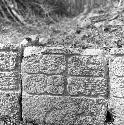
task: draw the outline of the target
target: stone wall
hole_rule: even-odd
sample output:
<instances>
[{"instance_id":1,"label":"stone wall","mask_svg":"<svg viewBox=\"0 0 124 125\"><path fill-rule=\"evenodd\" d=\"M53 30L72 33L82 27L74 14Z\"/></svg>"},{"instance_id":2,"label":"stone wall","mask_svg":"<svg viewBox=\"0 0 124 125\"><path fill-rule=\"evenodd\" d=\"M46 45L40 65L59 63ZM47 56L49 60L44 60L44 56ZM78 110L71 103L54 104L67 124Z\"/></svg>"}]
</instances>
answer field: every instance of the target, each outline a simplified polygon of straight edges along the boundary
<instances>
[{"instance_id":1,"label":"stone wall","mask_svg":"<svg viewBox=\"0 0 124 125\"><path fill-rule=\"evenodd\" d=\"M21 51L18 47L9 45L4 45L0 46L0 117L9 115L14 121L19 121L21 118L20 98L21 94L21 72L20 68L21 64L20 51Z\"/></svg>"},{"instance_id":2,"label":"stone wall","mask_svg":"<svg viewBox=\"0 0 124 125\"><path fill-rule=\"evenodd\" d=\"M6 46L4 45L0 47L0 117L7 115L11 117L14 121L18 121L23 119L26 122L34 122L40 125L89 125L87 124L96 125L104 125L107 111L111 111L115 116L114 124L119 125L123 125L124 121L123 113L124 111L124 102L123 98L124 94L123 89L123 62L124 50L123 48L119 49L115 48L111 49L110 53L108 55L105 50L101 49L84 49L80 50L61 46L54 47L50 46L46 47L38 46L28 46L23 48L16 46Z\"/></svg>"}]
</instances>

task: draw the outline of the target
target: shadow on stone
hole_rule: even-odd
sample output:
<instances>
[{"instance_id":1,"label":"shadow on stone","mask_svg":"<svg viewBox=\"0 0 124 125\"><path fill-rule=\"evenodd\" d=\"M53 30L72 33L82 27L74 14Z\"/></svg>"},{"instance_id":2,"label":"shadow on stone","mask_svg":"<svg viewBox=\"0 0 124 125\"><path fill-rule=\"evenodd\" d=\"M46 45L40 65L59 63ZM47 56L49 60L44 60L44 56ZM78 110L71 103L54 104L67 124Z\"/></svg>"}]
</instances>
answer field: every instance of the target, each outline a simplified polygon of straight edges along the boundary
<instances>
[{"instance_id":1,"label":"shadow on stone","mask_svg":"<svg viewBox=\"0 0 124 125\"><path fill-rule=\"evenodd\" d=\"M106 123L113 123L114 122L114 118L112 113L109 111L107 111L106 116L105 124Z\"/></svg>"}]
</instances>

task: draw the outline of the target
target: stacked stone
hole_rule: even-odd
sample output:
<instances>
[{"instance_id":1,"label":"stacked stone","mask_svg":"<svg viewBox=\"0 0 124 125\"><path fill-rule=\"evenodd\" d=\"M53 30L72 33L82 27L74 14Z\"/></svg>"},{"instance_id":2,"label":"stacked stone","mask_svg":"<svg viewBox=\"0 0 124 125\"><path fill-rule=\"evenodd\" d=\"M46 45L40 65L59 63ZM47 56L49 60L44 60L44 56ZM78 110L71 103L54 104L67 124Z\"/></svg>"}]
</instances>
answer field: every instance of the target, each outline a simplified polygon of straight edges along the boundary
<instances>
[{"instance_id":1,"label":"stacked stone","mask_svg":"<svg viewBox=\"0 0 124 125\"><path fill-rule=\"evenodd\" d=\"M4 116L6 117L10 117L12 121L14 121L16 122L20 120L21 116L20 109L21 111L20 105L20 101L21 87L20 67L21 62L20 61L20 50L17 46L13 45L5 45L1 44L0 47L0 119L4 118Z\"/></svg>"},{"instance_id":2,"label":"stacked stone","mask_svg":"<svg viewBox=\"0 0 124 125\"><path fill-rule=\"evenodd\" d=\"M113 48L110 53L111 55L110 61L109 66L110 64L110 87L111 85L110 92L109 109L110 110L112 111L114 118L114 124L117 125L123 125L124 123L124 48Z\"/></svg>"},{"instance_id":3,"label":"stacked stone","mask_svg":"<svg viewBox=\"0 0 124 125\"><path fill-rule=\"evenodd\" d=\"M88 124L95 125L104 125L106 111L107 107L108 89L107 76L106 78L107 72L106 60L102 50L97 49L87 49L85 50L71 49L64 47L43 47L29 46L24 49L24 57L22 63L22 115L24 121L33 121L41 125L90 125Z\"/></svg>"}]
</instances>

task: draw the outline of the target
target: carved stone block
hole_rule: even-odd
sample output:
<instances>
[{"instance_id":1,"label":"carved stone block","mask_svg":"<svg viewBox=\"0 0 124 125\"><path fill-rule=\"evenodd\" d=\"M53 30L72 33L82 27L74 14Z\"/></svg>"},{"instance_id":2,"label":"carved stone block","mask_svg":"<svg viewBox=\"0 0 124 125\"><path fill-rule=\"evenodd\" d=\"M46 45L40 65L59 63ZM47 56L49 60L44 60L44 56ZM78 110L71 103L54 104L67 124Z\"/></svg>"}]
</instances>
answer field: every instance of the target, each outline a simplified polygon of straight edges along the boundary
<instances>
[{"instance_id":1,"label":"carved stone block","mask_svg":"<svg viewBox=\"0 0 124 125\"><path fill-rule=\"evenodd\" d=\"M64 72L64 71L66 68L66 63L64 55L53 55L47 54L49 55L43 55L42 59L40 61L40 70L42 73L53 74L59 74L63 72Z\"/></svg>"},{"instance_id":2,"label":"carved stone block","mask_svg":"<svg viewBox=\"0 0 124 125\"><path fill-rule=\"evenodd\" d=\"M98 77L94 78L95 77L70 77L69 76L68 81L67 89L70 95L80 95L85 96L96 97L100 96L105 97L107 94L107 83L106 79Z\"/></svg>"},{"instance_id":3,"label":"carved stone block","mask_svg":"<svg viewBox=\"0 0 124 125\"><path fill-rule=\"evenodd\" d=\"M105 119L105 114L107 101L103 99L88 99L84 97L73 97L51 96L41 95L35 96L29 95L25 94L27 95L23 95L23 101L22 99L23 109L23 116L24 120L28 119L32 119L33 120L37 123L41 124L46 123L44 124L67 125L87 124L91 124L96 125L100 123L100 121L104 121Z\"/></svg>"},{"instance_id":4,"label":"carved stone block","mask_svg":"<svg viewBox=\"0 0 124 125\"><path fill-rule=\"evenodd\" d=\"M0 72L0 89L3 90L15 90L19 89L19 87L21 83L21 78L19 74L19 72L13 72L15 71L11 72Z\"/></svg>"}]
</instances>

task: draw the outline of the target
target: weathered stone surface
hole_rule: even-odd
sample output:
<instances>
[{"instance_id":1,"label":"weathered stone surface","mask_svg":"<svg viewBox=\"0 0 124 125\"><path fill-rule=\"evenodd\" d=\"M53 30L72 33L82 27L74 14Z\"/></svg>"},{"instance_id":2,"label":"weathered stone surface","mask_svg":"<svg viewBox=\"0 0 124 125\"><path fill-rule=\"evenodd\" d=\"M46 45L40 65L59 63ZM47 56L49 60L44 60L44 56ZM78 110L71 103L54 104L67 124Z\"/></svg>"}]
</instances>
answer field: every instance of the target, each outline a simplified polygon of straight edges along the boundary
<instances>
[{"instance_id":1,"label":"weathered stone surface","mask_svg":"<svg viewBox=\"0 0 124 125\"><path fill-rule=\"evenodd\" d=\"M0 116L7 115L12 118L13 121L17 121L20 120L20 114L21 116L19 101L20 93L18 92L0 92Z\"/></svg>"},{"instance_id":2,"label":"weathered stone surface","mask_svg":"<svg viewBox=\"0 0 124 125\"><path fill-rule=\"evenodd\" d=\"M124 48L112 48L110 52L111 55L123 55L124 53Z\"/></svg>"},{"instance_id":3,"label":"weathered stone surface","mask_svg":"<svg viewBox=\"0 0 124 125\"><path fill-rule=\"evenodd\" d=\"M43 53L56 54L72 54L73 53L69 48L59 47L46 47L44 51L43 52Z\"/></svg>"},{"instance_id":4,"label":"weathered stone surface","mask_svg":"<svg viewBox=\"0 0 124 125\"><path fill-rule=\"evenodd\" d=\"M68 125L91 124L95 125L100 124L101 121L105 120L105 114L107 101L103 99L89 99L82 97L74 97L50 96L42 96L44 95L36 96L37 95L33 96L27 94L25 95L24 93L22 102L23 106L23 113L22 111L23 118L24 120L29 119L35 120L37 124L38 123L43 124L43 123L47 124L64 125ZM88 119L89 118L91 119Z\"/></svg>"},{"instance_id":5,"label":"weathered stone surface","mask_svg":"<svg viewBox=\"0 0 124 125\"><path fill-rule=\"evenodd\" d=\"M65 68L66 68L66 64L65 57L64 55L53 55L47 54L49 55L43 55L42 59L40 61L40 70L42 73L53 74L59 74L63 72L64 72Z\"/></svg>"},{"instance_id":6,"label":"weathered stone surface","mask_svg":"<svg viewBox=\"0 0 124 125\"><path fill-rule=\"evenodd\" d=\"M111 76L110 82L111 90L110 91L113 96L119 97L123 98L124 96L124 78L123 77L119 77L113 76L112 78Z\"/></svg>"},{"instance_id":7,"label":"weathered stone surface","mask_svg":"<svg viewBox=\"0 0 124 125\"><path fill-rule=\"evenodd\" d=\"M36 94L44 93L46 91L47 83L47 76L43 74L33 74L29 75L27 74L22 75L24 76L23 79L23 84L22 82L23 86L23 91L24 91L31 94L31 93Z\"/></svg>"},{"instance_id":8,"label":"weathered stone surface","mask_svg":"<svg viewBox=\"0 0 124 125\"><path fill-rule=\"evenodd\" d=\"M48 93L55 94L63 94L64 88L64 77L61 75L51 75L53 76L49 76L47 80L47 88L46 88Z\"/></svg>"},{"instance_id":9,"label":"weathered stone surface","mask_svg":"<svg viewBox=\"0 0 124 125\"><path fill-rule=\"evenodd\" d=\"M0 89L3 90L12 90L19 89L20 82L21 78L20 80L21 76L20 78L19 72L0 72Z\"/></svg>"},{"instance_id":10,"label":"weathered stone surface","mask_svg":"<svg viewBox=\"0 0 124 125\"><path fill-rule=\"evenodd\" d=\"M91 75L96 76L102 76L104 73L104 62L105 62L102 57L98 56L73 56L69 58L68 61L68 73L71 75L83 75L81 76L86 75L88 75L91 76L89 75L93 76Z\"/></svg>"},{"instance_id":11,"label":"weathered stone surface","mask_svg":"<svg viewBox=\"0 0 124 125\"><path fill-rule=\"evenodd\" d=\"M67 89L70 95L78 95L80 94L84 96L91 96L96 97L101 96L105 97L107 94L107 83L106 79L98 77L97 78L91 77L70 77L69 76L68 81Z\"/></svg>"},{"instance_id":12,"label":"weathered stone surface","mask_svg":"<svg viewBox=\"0 0 124 125\"><path fill-rule=\"evenodd\" d=\"M17 44L5 43L4 44L0 43L0 49L3 50L10 50L15 51L19 50L19 45Z\"/></svg>"},{"instance_id":13,"label":"weathered stone surface","mask_svg":"<svg viewBox=\"0 0 124 125\"><path fill-rule=\"evenodd\" d=\"M106 75L104 65L105 67L105 62L104 57L101 50L91 49L85 50L62 47L39 47L32 46L24 48L24 56L22 64L22 83L23 89L22 94L23 92L22 99L22 112L24 120L34 120L36 123L48 125L86 125L90 124L97 125L103 125L105 118L105 113L107 106L107 100L103 99L106 95L107 91L106 92L107 86L106 81L103 77ZM99 97L102 96L102 99Z\"/></svg>"},{"instance_id":14,"label":"weathered stone surface","mask_svg":"<svg viewBox=\"0 0 124 125\"><path fill-rule=\"evenodd\" d=\"M38 73L40 70L39 59L38 61L39 57L38 55L31 55L33 56L29 55L31 56L24 58L21 66L22 66L22 72L31 73Z\"/></svg>"},{"instance_id":15,"label":"weathered stone surface","mask_svg":"<svg viewBox=\"0 0 124 125\"><path fill-rule=\"evenodd\" d=\"M24 50L24 57L28 57L35 54L36 55L41 54L42 51L44 51L44 48L43 48L39 46L40 47L36 46L38 47L34 46L27 46L29 47L25 47Z\"/></svg>"},{"instance_id":16,"label":"weathered stone surface","mask_svg":"<svg viewBox=\"0 0 124 125\"><path fill-rule=\"evenodd\" d=\"M124 98L120 98L112 97L109 99L109 101L108 105L109 103L108 107L111 111L112 109L112 113L114 117L114 124L117 125L123 125L124 121Z\"/></svg>"},{"instance_id":17,"label":"weathered stone surface","mask_svg":"<svg viewBox=\"0 0 124 125\"><path fill-rule=\"evenodd\" d=\"M35 46L31 45L33 46L28 46L24 48L24 57L25 57L29 56L33 54L44 53L48 53L53 54L51 53L66 54L74 54L89 55L101 55L103 54L103 50L99 49L91 49L91 48L89 49L75 48L67 46L60 45L54 46L50 46L52 45L43 47L41 46Z\"/></svg>"},{"instance_id":18,"label":"weathered stone surface","mask_svg":"<svg viewBox=\"0 0 124 125\"><path fill-rule=\"evenodd\" d=\"M79 54L84 55L88 55L86 56L91 55L89 56L93 55L91 56L96 55L102 55L103 54L103 50L99 49L83 49L82 52L78 51ZM72 48L73 52L74 51L76 50Z\"/></svg>"},{"instance_id":19,"label":"weathered stone surface","mask_svg":"<svg viewBox=\"0 0 124 125\"><path fill-rule=\"evenodd\" d=\"M63 94L64 88L64 80L63 76L59 75L55 75L49 76L42 74L31 74L33 75L24 74L23 81L23 91L24 91L30 94L41 94L45 92L52 94Z\"/></svg>"},{"instance_id":20,"label":"weathered stone surface","mask_svg":"<svg viewBox=\"0 0 124 125\"><path fill-rule=\"evenodd\" d=\"M90 56L91 55L87 56L80 55L82 56L71 56L68 60L69 65L68 63L69 66L73 64L73 66L79 66L79 65L83 67L84 69L86 66L86 70L87 68L92 69L103 69L104 63L104 58L100 56L93 56L92 55Z\"/></svg>"},{"instance_id":21,"label":"weathered stone surface","mask_svg":"<svg viewBox=\"0 0 124 125\"><path fill-rule=\"evenodd\" d=\"M45 48L41 50L43 51L40 52L45 53L54 54L52 53L56 54L54 53L61 54L69 54L67 55L71 54L69 55L73 54L88 55L102 55L103 51L99 49L88 49L76 48L70 47L59 46L55 47L43 47Z\"/></svg>"},{"instance_id":22,"label":"weathered stone surface","mask_svg":"<svg viewBox=\"0 0 124 125\"><path fill-rule=\"evenodd\" d=\"M19 60L18 62L19 59L18 54L15 52L0 52L0 69L1 71L8 70L12 70L17 69L19 65Z\"/></svg>"},{"instance_id":23,"label":"weathered stone surface","mask_svg":"<svg viewBox=\"0 0 124 125\"><path fill-rule=\"evenodd\" d=\"M124 57L116 57L113 61L112 63L111 61L110 69L111 75L122 76L124 76Z\"/></svg>"}]
</instances>

